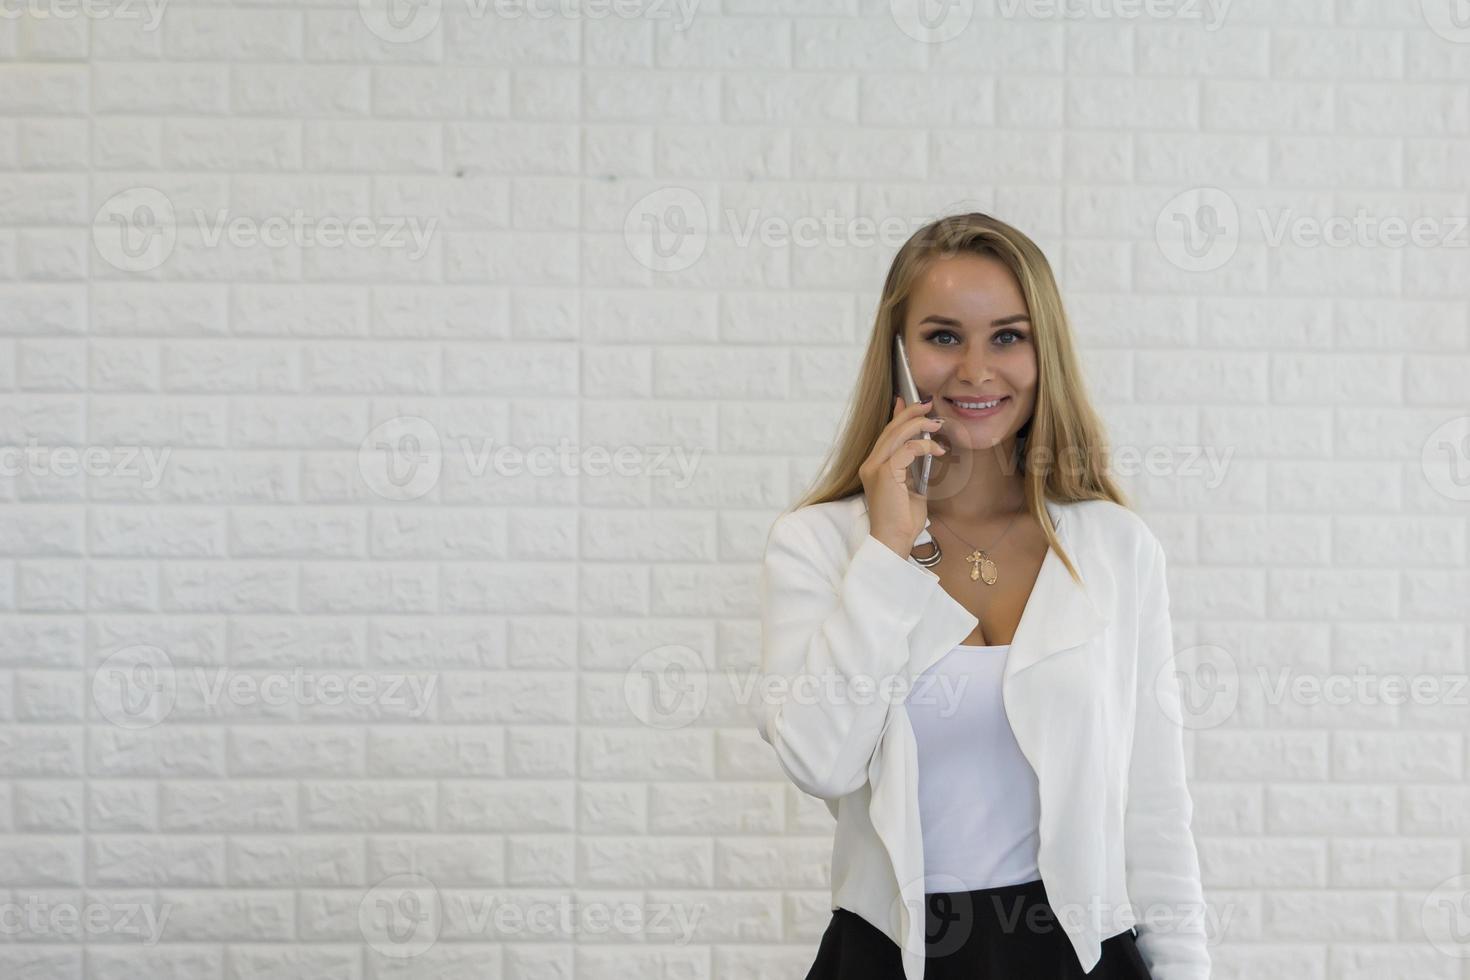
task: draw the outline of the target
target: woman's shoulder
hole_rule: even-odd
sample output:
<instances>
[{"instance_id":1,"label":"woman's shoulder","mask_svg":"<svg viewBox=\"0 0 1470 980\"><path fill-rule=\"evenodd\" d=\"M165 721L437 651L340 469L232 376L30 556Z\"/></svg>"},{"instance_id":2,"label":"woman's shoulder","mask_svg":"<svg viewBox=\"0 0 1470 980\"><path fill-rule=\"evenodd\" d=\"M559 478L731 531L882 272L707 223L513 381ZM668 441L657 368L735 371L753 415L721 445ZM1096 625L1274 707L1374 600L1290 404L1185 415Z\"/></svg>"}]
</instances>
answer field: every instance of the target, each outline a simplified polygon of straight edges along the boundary
<instances>
[{"instance_id":1,"label":"woman's shoulder","mask_svg":"<svg viewBox=\"0 0 1470 980\"><path fill-rule=\"evenodd\" d=\"M1075 514L1079 523L1102 544L1135 554L1147 553L1159 545L1157 537L1144 519L1135 511L1110 499L1098 498L1066 502L1062 505L1068 513Z\"/></svg>"},{"instance_id":2,"label":"woman's shoulder","mask_svg":"<svg viewBox=\"0 0 1470 980\"><path fill-rule=\"evenodd\" d=\"M801 525L811 532L845 532L861 514L867 513L867 498L860 494L854 494L849 497L843 497L814 504L805 504L781 514L772 525Z\"/></svg>"},{"instance_id":3,"label":"woman's shoulder","mask_svg":"<svg viewBox=\"0 0 1470 980\"><path fill-rule=\"evenodd\" d=\"M848 497L806 505L781 513L772 524L771 535L784 529L801 528L797 533L804 533L819 542L829 544L836 549L849 540L859 517L866 512L866 498L860 492Z\"/></svg>"}]
</instances>

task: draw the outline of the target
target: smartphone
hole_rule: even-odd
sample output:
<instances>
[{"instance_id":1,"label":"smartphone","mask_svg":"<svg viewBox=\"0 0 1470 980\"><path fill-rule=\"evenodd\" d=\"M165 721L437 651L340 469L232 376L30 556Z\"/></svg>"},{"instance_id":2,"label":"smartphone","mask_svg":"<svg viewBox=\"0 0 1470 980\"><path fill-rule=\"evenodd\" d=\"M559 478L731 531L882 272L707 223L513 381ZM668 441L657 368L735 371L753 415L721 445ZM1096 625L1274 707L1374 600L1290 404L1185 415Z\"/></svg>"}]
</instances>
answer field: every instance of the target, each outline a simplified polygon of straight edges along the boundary
<instances>
[{"instance_id":1,"label":"smartphone","mask_svg":"<svg viewBox=\"0 0 1470 980\"><path fill-rule=\"evenodd\" d=\"M913 378L902 335L898 333L895 337L895 350L894 355L897 392L907 406L920 401L920 396ZM914 491L922 496L926 496L933 458L931 453L923 453L910 466L914 479ZM926 429L921 432L921 438L932 441L931 433Z\"/></svg>"}]
</instances>

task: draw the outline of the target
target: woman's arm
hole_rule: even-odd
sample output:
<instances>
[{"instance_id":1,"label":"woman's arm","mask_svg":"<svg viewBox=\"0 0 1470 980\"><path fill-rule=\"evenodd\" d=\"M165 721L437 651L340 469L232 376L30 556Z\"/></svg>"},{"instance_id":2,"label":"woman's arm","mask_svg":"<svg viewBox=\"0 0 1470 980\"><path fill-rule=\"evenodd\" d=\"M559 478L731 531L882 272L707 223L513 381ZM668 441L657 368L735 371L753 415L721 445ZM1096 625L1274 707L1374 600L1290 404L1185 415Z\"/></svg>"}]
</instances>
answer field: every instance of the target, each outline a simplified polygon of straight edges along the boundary
<instances>
[{"instance_id":1,"label":"woman's arm","mask_svg":"<svg viewBox=\"0 0 1470 980\"><path fill-rule=\"evenodd\" d=\"M893 678L901 676L906 686L907 638L939 581L937 576L903 558L869 534L838 578L823 564L824 551L799 521L784 513L774 524L766 545L761 586L762 626L761 683L757 689L756 721L762 737L773 746L784 772L804 793L831 801L857 790L867 780L866 768L877 746L895 689ZM855 697L853 684L867 682Z\"/></svg>"},{"instance_id":2,"label":"woman's arm","mask_svg":"<svg viewBox=\"0 0 1470 980\"><path fill-rule=\"evenodd\" d=\"M1138 948L1154 980L1209 980L1210 966L1204 927L1205 907L1196 849L1191 833L1192 802L1186 782L1179 692L1174 671L1174 655L1164 552L1156 540L1152 540L1143 585L1138 644L1137 713L1131 755L1125 825L1125 863L1128 895L1138 915ZM1159 683L1160 673L1167 671L1167 677Z\"/></svg>"}]
</instances>

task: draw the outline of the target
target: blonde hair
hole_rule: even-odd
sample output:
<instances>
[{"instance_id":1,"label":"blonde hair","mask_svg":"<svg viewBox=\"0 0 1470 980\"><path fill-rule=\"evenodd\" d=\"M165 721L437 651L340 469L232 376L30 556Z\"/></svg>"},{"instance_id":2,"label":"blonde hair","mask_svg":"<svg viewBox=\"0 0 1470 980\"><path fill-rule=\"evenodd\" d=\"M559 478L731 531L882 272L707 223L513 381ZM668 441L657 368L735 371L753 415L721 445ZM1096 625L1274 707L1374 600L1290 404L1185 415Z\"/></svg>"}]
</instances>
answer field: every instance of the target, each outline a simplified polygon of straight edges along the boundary
<instances>
[{"instance_id":1,"label":"blonde hair","mask_svg":"<svg viewBox=\"0 0 1470 980\"><path fill-rule=\"evenodd\" d=\"M1078 582L1078 571L1063 550L1044 504L1047 499L1063 502L1103 499L1130 506L1106 470L1103 427L1087 396L1065 310L1049 264L1039 247L1021 231L989 215L977 212L943 217L916 231L897 252L886 277L867 350L848 408L844 429L827 456L814 486L790 509L847 498L863 491L859 468L892 417L895 394L894 339L903 329L909 300L918 281L934 259L969 252L997 259L1009 269L1023 293L1031 323L1038 365L1038 384L1033 415L1019 432L1017 461L1022 469L1026 508L1039 522L1051 546Z\"/></svg>"}]
</instances>

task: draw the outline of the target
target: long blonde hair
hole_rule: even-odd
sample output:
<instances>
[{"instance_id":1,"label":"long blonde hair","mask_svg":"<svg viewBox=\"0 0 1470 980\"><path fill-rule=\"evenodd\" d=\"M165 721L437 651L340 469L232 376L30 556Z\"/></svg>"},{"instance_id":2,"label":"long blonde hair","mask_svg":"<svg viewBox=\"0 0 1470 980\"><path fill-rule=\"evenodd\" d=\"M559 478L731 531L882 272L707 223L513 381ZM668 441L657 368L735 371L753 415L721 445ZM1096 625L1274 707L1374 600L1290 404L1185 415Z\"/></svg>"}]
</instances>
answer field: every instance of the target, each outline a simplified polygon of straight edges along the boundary
<instances>
[{"instance_id":1,"label":"long blonde hair","mask_svg":"<svg viewBox=\"0 0 1470 980\"><path fill-rule=\"evenodd\" d=\"M1038 363L1038 384L1033 415L1019 432L1018 450L1027 510L1038 520L1050 545L1079 582L1078 571L1062 548L1045 506L1046 499L1062 502L1103 499L1130 506L1106 470L1104 429L1088 398L1075 351L1071 330L1049 263L1037 245L1022 232L992 216L976 212L943 217L916 231L898 251L887 274L868 346L848 408L845 428L828 454L815 484L792 509L847 498L863 491L859 468L891 418L895 394L894 339L903 329L908 302L918 281L934 259L966 252L996 258L1008 268L1021 288L1031 322Z\"/></svg>"}]
</instances>

